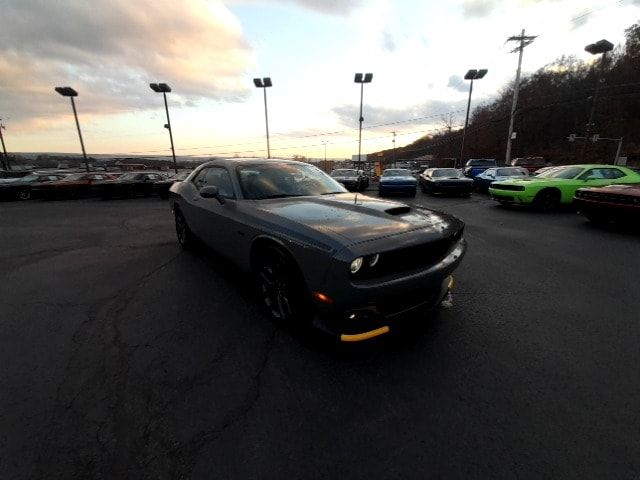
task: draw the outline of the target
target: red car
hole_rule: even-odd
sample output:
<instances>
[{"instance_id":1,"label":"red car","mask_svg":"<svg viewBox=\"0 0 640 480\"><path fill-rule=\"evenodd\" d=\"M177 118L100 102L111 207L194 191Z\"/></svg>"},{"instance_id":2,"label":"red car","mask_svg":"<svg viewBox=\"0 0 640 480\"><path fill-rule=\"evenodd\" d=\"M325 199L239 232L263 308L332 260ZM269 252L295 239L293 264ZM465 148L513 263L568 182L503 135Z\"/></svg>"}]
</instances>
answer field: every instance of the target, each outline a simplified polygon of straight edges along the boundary
<instances>
[{"instance_id":1,"label":"red car","mask_svg":"<svg viewBox=\"0 0 640 480\"><path fill-rule=\"evenodd\" d=\"M101 182L108 180L116 180L115 176L105 173L78 173L70 175L62 180L48 183L42 186L40 190L41 195L47 199L70 198L75 198L91 196L98 196L101 192Z\"/></svg>"},{"instance_id":2,"label":"red car","mask_svg":"<svg viewBox=\"0 0 640 480\"><path fill-rule=\"evenodd\" d=\"M619 185L611 185L604 187L582 188L577 190L574 201L580 212L590 220L597 223L619 222L630 223L640 221L640 184L621 184Z\"/></svg>"}]
</instances>

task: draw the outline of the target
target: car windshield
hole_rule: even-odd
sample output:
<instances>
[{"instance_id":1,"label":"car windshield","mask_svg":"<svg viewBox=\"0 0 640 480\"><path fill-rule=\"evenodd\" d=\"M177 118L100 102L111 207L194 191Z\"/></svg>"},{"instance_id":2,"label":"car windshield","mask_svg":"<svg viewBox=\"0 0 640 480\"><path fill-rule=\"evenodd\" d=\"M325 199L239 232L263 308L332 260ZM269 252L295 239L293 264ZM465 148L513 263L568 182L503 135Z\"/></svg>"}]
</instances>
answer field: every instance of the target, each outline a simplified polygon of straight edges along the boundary
<instances>
[{"instance_id":1,"label":"car windshield","mask_svg":"<svg viewBox=\"0 0 640 480\"><path fill-rule=\"evenodd\" d=\"M183 172L175 174L168 178L168 180L178 181L182 181L186 179L189 175L192 172Z\"/></svg>"},{"instance_id":2,"label":"car windshield","mask_svg":"<svg viewBox=\"0 0 640 480\"><path fill-rule=\"evenodd\" d=\"M337 169L332 171L331 176L334 177L357 176L357 174L356 170L352 169Z\"/></svg>"},{"instance_id":3,"label":"car windshield","mask_svg":"<svg viewBox=\"0 0 640 480\"><path fill-rule=\"evenodd\" d=\"M492 159L472 159L467 162L467 166L494 166L496 165L496 161Z\"/></svg>"},{"instance_id":4,"label":"car windshield","mask_svg":"<svg viewBox=\"0 0 640 480\"><path fill-rule=\"evenodd\" d=\"M137 180L140 176L142 174L137 173L127 173L122 175L117 179L120 180L126 181Z\"/></svg>"},{"instance_id":5,"label":"car windshield","mask_svg":"<svg viewBox=\"0 0 640 480\"><path fill-rule=\"evenodd\" d=\"M71 181L83 179L86 174L82 173L75 173L77 174L72 174L65 177L64 180L71 180Z\"/></svg>"},{"instance_id":6,"label":"car windshield","mask_svg":"<svg viewBox=\"0 0 640 480\"><path fill-rule=\"evenodd\" d=\"M458 169L448 168L446 169L442 169L434 170L432 176L437 177L458 178L462 176L462 171L461 173Z\"/></svg>"},{"instance_id":7,"label":"car windshield","mask_svg":"<svg viewBox=\"0 0 640 480\"><path fill-rule=\"evenodd\" d=\"M253 164L237 167L238 176L244 197L253 200L288 197L325 195L336 193L343 193L348 192L342 185L316 167L308 164L286 163L269 162L260 164Z\"/></svg>"},{"instance_id":8,"label":"car windshield","mask_svg":"<svg viewBox=\"0 0 640 480\"><path fill-rule=\"evenodd\" d=\"M386 169L383 173L382 177L394 177L411 176L411 174L409 170L405 169Z\"/></svg>"},{"instance_id":9,"label":"car windshield","mask_svg":"<svg viewBox=\"0 0 640 480\"><path fill-rule=\"evenodd\" d=\"M497 176L503 176L508 177L515 176L513 177L523 176L527 176L528 172L519 168L501 168L497 170Z\"/></svg>"},{"instance_id":10,"label":"car windshield","mask_svg":"<svg viewBox=\"0 0 640 480\"><path fill-rule=\"evenodd\" d=\"M30 183L35 181L38 179L38 175L29 175L22 177L15 180L15 183Z\"/></svg>"},{"instance_id":11,"label":"car windshield","mask_svg":"<svg viewBox=\"0 0 640 480\"><path fill-rule=\"evenodd\" d=\"M559 167L540 173L536 178L550 178L571 179L575 178L583 172L584 168L575 166L568 167Z\"/></svg>"}]
</instances>

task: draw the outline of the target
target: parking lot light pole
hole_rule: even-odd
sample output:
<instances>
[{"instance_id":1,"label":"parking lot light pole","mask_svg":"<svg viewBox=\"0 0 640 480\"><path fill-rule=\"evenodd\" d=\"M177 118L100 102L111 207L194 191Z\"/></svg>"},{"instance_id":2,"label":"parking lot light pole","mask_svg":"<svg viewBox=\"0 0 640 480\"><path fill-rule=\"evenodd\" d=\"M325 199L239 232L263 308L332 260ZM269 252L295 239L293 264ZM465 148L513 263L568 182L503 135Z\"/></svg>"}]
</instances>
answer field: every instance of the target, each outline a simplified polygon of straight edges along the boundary
<instances>
[{"instance_id":1,"label":"parking lot light pole","mask_svg":"<svg viewBox=\"0 0 640 480\"><path fill-rule=\"evenodd\" d=\"M605 39L603 39L595 43L585 46L585 50L593 55L602 54L600 63L598 76L594 93L592 100L589 117L585 130L585 137L589 138L592 130L597 100L599 95L600 85L603 79L603 75L606 64L606 54L614 48L613 44ZM583 144L581 155L581 161L583 161L586 153L587 143L586 140Z\"/></svg>"},{"instance_id":2,"label":"parking lot light pole","mask_svg":"<svg viewBox=\"0 0 640 480\"><path fill-rule=\"evenodd\" d=\"M78 133L82 151L86 171L89 171L89 167L84 145L81 131L78 118L74 100L74 97L78 96L78 92L72 88L67 86L68 87L55 87L55 91L61 95L70 98Z\"/></svg>"},{"instance_id":3,"label":"parking lot light pole","mask_svg":"<svg viewBox=\"0 0 640 480\"><path fill-rule=\"evenodd\" d=\"M465 141L466 129L467 131L470 109L470 105L473 87L473 81L481 79L485 76L488 71L487 69L482 69L478 70L474 69L471 69L465 74L464 79L466 80L470 80L470 85L469 89L468 102L466 113L465 123L461 141L460 162L462 166ZM457 166L454 161L454 169Z\"/></svg>"},{"instance_id":4,"label":"parking lot light pole","mask_svg":"<svg viewBox=\"0 0 640 480\"><path fill-rule=\"evenodd\" d=\"M165 108L167 120L167 124L165 126L169 131L173 162L174 166L174 170L177 175L178 172L177 163L176 159L173 139L172 135L172 131L169 114L167 101L166 94L172 91L170 86L165 83L150 83L150 87L154 92L163 94Z\"/></svg>"},{"instance_id":5,"label":"parking lot light pole","mask_svg":"<svg viewBox=\"0 0 640 480\"><path fill-rule=\"evenodd\" d=\"M2 131L5 127L2 123L2 119L0 119L0 141L2 145L3 153L3 157L2 163L3 167L6 171L10 169L10 165L6 148Z\"/></svg>"},{"instance_id":6,"label":"parking lot light pole","mask_svg":"<svg viewBox=\"0 0 640 480\"><path fill-rule=\"evenodd\" d=\"M373 75L372 73L356 73L354 78L354 82L361 85L360 105L359 126L359 132L358 155L358 167L362 169L361 160L361 142L363 117L363 88L365 83L371 83Z\"/></svg>"},{"instance_id":7,"label":"parking lot light pole","mask_svg":"<svg viewBox=\"0 0 640 480\"><path fill-rule=\"evenodd\" d=\"M271 158L270 155L269 132L268 121L268 115L267 102L266 89L272 86L272 82L270 77L265 77L261 78L254 78L253 80L255 87L263 89L264 99L265 121L266 129L267 151L267 158Z\"/></svg>"}]
</instances>

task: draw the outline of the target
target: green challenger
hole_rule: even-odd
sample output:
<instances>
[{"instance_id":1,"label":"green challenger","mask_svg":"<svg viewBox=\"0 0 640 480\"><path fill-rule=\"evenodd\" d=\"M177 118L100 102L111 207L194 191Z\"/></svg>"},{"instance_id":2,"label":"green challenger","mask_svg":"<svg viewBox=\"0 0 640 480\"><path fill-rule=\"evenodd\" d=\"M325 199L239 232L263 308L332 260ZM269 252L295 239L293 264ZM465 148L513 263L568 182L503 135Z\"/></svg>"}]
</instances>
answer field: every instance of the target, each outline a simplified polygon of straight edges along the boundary
<instances>
[{"instance_id":1,"label":"green challenger","mask_svg":"<svg viewBox=\"0 0 640 480\"><path fill-rule=\"evenodd\" d=\"M492 198L502 204L532 205L543 210L551 210L562 204L571 204L577 189L583 187L597 187L612 184L640 183L640 174L626 167L596 164L590 165L576 165L555 167L535 176L522 179L507 180L495 182L490 185L489 192Z\"/></svg>"}]
</instances>

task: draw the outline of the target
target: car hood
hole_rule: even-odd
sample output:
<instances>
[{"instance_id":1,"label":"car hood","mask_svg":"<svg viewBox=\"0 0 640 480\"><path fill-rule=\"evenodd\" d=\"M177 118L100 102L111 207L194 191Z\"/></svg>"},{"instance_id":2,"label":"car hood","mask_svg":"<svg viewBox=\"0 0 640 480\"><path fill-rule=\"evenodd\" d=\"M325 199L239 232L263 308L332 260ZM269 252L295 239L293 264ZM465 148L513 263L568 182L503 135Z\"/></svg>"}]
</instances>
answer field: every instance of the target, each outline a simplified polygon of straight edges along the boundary
<instances>
[{"instance_id":1,"label":"car hood","mask_svg":"<svg viewBox=\"0 0 640 480\"><path fill-rule=\"evenodd\" d=\"M636 197L640 197L640 184L621 184L617 185L612 185L601 187L597 187L581 188L580 191L588 191L602 193L608 193L623 194L632 196Z\"/></svg>"},{"instance_id":2,"label":"car hood","mask_svg":"<svg viewBox=\"0 0 640 480\"><path fill-rule=\"evenodd\" d=\"M524 186L529 185L533 185L545 183L551 184L558 183L562 183L572 179L552 178L548 178L530 177L532 178L513 179L513 178L502 180L494 182L495 183L517 185L522 185Z\"/></svg>"},{"instance_id":3,"label":"car hood","mask_svg":"<svg viewBox=\"0 0 640 480\"><path fill-rule=\"evenodd\" d=\"M415 182L416 180L415 178L411 176L407 176L399 177L395 176L397 177L380 177L380 182L383 183L394 183L411 182Z\"/></svg>"},{"instance_id":4,"label":"car hood","mask_svg":"<svg viewBox=\"0 0 640 480\"><path fill-rule=\"evenodd\" d=\"M395 202L359 195L347 193L315 197L292 198L256 201L259 210L267 214L272 214L323 233L339 237L346 244L355 244L402 234L418 230L433 234L434 239L442 237L443 233L451 228L458 230L462 225L462 221L446 214Z\"/></svg>"},{"instance_id":5,"label":"car hood","mask_svg":"<svg viewBox=\"0 0 640 480\"><path fill-rule=\"evenodd\" d=\"M473 182L473 180L467 177L434 177L432 180L436 182L461 182L459 181L468 182Z\"/></svg>"},{"instance_id":6,"label":"car hood","mask_svg":"<svg viewBox=\"0 0 640 480\"><path fill-rule=\"evenodd\" d=\"M338 181L343 180L356 180L359 178L356 176L334 176L333 179Z\"/></svg>"}]
</instances>

